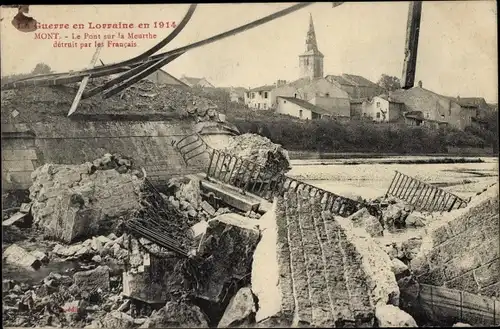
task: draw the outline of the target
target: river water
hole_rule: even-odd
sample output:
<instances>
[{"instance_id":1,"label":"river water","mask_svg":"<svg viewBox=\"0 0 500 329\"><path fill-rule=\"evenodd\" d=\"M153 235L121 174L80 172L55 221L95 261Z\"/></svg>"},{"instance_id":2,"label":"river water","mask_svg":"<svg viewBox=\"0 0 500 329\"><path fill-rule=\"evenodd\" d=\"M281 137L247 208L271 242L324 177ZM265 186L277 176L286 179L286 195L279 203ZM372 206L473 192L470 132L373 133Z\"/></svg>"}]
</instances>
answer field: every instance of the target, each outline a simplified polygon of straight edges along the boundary
<instances>
[{"instance_id":1,"label":"river water","mask_svg":"<svg viewBox=\"0 0 500 329\"><path fill-rule=\"evenodd\" d=\"M459 196L465 198L472 196L498 181L498 158L490 157L481 157L484 163L406 164L395 163L391 164L381 164L377 162L435 159L436 157L411 156L376 159L355 159L358 164L346 164L353 159L311 160L291 160L292 168L288 175L306 182L310 184L343 196L354 198L359 196L365 199L372 199L384 195L390 185L396 170L404 174L421 180L427 183L433 184Z\"/></svg>"}]
</instances>

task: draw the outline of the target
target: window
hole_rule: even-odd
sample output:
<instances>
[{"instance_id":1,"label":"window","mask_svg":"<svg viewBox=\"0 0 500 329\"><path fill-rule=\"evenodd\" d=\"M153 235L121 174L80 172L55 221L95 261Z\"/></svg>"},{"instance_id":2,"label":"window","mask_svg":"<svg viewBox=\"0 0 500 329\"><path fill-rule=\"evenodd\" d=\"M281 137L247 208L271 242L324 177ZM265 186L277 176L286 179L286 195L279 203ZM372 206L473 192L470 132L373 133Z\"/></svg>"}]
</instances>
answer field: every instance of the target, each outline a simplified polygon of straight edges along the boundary
<instances>
[{"instance_id":1,"label":"window","mask_svg":"<svg viewBox=\"0 0 500 329\"><path fill-rule=\"evenodd\" d=\"M331 95L328 93L326 93L325 96L328 97Z\"/></svg>"},{"instance_id":2,"label":"window","mask_svg":"<svg viewBox=\"0 0 500 329\"><path fill-rule=\"evenodd\" d=\"M302 118L303 116L303 110L299 110L299 117Z\"/></svg>"},{"instance_id":3,"label":"window","mask_svg":"<svg viewBox=\"0 0 500 329\"><path fill-rule=\"evenodd\" d=\"M264 98L267 99L268 97L268 92L264 92Z\"/></svg>"},{"instance_id":4,"label":"window","mask_svg":"<svg viewBox=\"0 0 500 329\"><path fill-rule=\"evenodd\" d=\"M295 93L294 96L294 98L297 98L297 93Z\"/></svg>"},{"instance_id":5,"label":"window","mask_svg":"<svg viewBox=\"0 0 500 329\"><path fill-rule=\"evenodd\" d=\"M376 105L378 109L380 106L380 102L377 102Z\"/></svg>"},{"instance_id":6,"label":"window","mask_svg":"<svg viewBox=\"0 0 500 329\"><path fill-rule=\"evenodd\" d=\"M284 100L284 103L286 103L286 100Z\"/></svg>"},{"instance_id":7,"label":"window","mask_svg":"<svg viewBox=\"0 0 500 329\"><path fill-rule=\"evenodd\" d=\"M263 105L263 109L266 109L267 108L267 104L264 103Z\"/></svg>"},{"instance_id":8,"label":"window","mask_svg":"<svg viewBox=\"0 0 500 329\"><path fill-rule=\"evenodd\" d=\"M308 98L308 94L306 93L304 93L304 99L307 100Z\"/></svg>"},{"instance_id":9,"label":"window","mask_svg":"<svg viewBox=\"0 0 500 329\"><path fill-rule=\"evenodd\" d=\"M260 109L260 103L258 103L257 106L258 109Z\"/></svg>"},{"instance_id":10,"label":"window","mask_svg":"<svg viewBox=\"0 0 500 329\"><path fill-rule=\"evenodd\" d=\"M380 112L377 112L376 115L377 118L380 118Z\"/></svg>"}]
</instances>

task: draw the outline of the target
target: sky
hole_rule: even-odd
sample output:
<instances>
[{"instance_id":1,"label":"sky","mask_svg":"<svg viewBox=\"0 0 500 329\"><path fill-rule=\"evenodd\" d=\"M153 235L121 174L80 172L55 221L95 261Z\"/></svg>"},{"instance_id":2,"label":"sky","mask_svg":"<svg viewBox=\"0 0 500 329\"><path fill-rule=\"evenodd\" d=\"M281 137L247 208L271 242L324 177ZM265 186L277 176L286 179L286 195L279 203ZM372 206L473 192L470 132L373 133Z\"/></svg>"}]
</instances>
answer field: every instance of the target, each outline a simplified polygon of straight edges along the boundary
<instances>
[{"instance_id":1,"label":"sky","mask_svg":"<svg viewBox=\"0 0 500 329\"><path fill-rule=\"evenodd\" d=\"M178 78L182 76L204 77L216 86L225 87L233 86L250 87L273 83L280 79L291 81L299 78L298 55L305 50L305 41L310 15L312 15L319 49L324 55L324 74L358 74L376 82L383 73L401 78L403 64L406 24L409 2L348 2L332 9L331 3L314 3L289 15L223 40L190 51L163 68ZM87 68L95 51L93 47L80 49L81 40L74 40L79 45L75 48L53 48L53 40L34 39L36 32L60 32L64 42L70 42L73 35L85 33L107 35L119 32L154 33L158 38L135 40L137 47L123 48L103 47L99 57L106 64L125 60L144 52L170 33L172 28L153 28L154 22L180 21L188 9L188 4L150 4L146 5L55 5L31 6L28 14L41 23L68 23L70 30L39 30L35 32L19 32L10 23L17 10L10 8L1 8L0 38L2 75L30 72L37 63L44 62L57 72L62 72ZM422 81L423 87L446 96L483 97L489 102L498 102L496 3L492 0L470 1L424 1L423 5L415 81ZM292 5L292 3L238 3L234 4L199 4L187 27L161 51L174 49L220 33ZM72 29L74 23L120 23L150 23L150 29L112 30Z\"/></svg>"}]
</instances>

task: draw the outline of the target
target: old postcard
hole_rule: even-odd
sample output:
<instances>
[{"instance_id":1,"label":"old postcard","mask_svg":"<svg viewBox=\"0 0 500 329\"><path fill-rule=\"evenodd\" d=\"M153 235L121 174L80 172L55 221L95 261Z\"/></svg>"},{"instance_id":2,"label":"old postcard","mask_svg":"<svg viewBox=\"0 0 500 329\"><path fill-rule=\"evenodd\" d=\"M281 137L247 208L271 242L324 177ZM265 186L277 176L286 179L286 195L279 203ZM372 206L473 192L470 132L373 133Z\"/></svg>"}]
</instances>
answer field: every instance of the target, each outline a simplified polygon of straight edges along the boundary
<instances>
[{"instance_id":1,"label":"old postcard","mask_svg":"<svg viewBox=\"0 0 500 329\"><path fill-rule=\"evenodd\" d=\"M393 2L345 2L91 5L6 5L1 7L1 96L3 328L36 327L40 328L359 327L500 326L500 235L498 181L498 100L497 7L494 1L401 1Z\"/></svg>"}]
</instances>

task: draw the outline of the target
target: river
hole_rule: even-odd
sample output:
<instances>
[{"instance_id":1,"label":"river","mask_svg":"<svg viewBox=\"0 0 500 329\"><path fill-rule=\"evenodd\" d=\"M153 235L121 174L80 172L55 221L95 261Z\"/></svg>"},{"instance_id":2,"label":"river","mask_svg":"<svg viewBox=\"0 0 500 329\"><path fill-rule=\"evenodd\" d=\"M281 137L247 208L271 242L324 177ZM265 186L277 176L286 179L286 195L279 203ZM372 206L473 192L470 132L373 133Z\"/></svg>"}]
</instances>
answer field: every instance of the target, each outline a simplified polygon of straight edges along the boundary
<instances>
[{"instance_id":1,"label":"river","mask_svg":"<svg viewBox=\"0 0 500 329\"><path fill-rule=\"evenodd\" d=\"M432 164L402 164L398 163L382 164L376 162L387 162L401 160L433 159L437 157L409 156L404 157L393 157L373 159L363 158L355 159L358 164L346 164L353 159L309 160L291 160L292 170L287 174L294 178L299 179L323 189L348 197L355 198L359 196L365 199L372 199L384 195L390 185L396 170L407 175L442 188L463 198L467 198L472 196L498 181L498 158L492 157L480 157L484 162L480 163Z\"/></svg>"}]
</instances>

